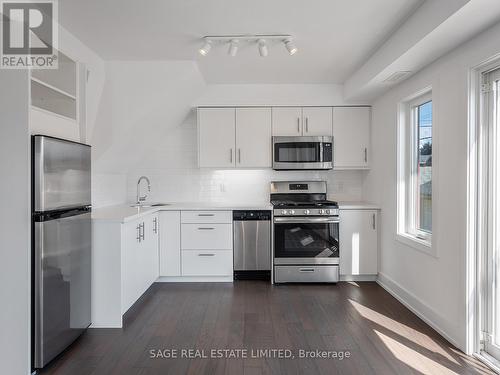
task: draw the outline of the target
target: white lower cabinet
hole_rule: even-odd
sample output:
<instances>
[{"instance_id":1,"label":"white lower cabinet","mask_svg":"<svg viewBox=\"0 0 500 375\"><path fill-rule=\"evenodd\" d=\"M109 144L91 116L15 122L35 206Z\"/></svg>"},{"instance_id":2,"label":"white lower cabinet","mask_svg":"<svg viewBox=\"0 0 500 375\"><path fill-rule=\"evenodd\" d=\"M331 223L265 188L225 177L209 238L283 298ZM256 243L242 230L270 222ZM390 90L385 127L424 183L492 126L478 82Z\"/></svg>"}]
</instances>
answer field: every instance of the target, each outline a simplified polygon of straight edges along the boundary
<instances>
[{"instance_id":1,"label":"white lower cabinet","mask_svg":"<svg viewBox=\"0 0 500 375\"><path fill-rule=\"evenodd\" d=\"M229 280L233 274L233 236L232 211L166 211L160 213L160 226L161 230L160 243L160 275L163 281L191 281L197 278L209 281L214 277L218 277L217 282L222 277Z\"/></svg>"},{"instance_id":2,"label":"white lower cabinet","mask_svg":"<svg viewBox=\"0 0 500 375\"><path fill-rule=\"evenodd\" d=\"M160 214L160 266L159 268L160 276L181 276L181 211L162 211Z\"/></svg>"},{"instance_id":3,"label":"white lower cabinet","mask_svg":"<svg viewBox=\"0 0 500 375\"><path fill-rule=\"evenodd\" d=\"M92 327L118 328L122 326L122 316L158 278L159 260L158 254L159 248L159 221L158 214L150 214L126 223L102 220L93 220L92 274Z\"/></svg>"},{"instance_id":4,"label":"white lower cabinet","mask_svg":"<svg viewBox=\"0 0 500 375\"><path fill-rule=\"evenodd\" d=\"M233 272L233 263L232 250L182 250L182 276L231 276Z\"/></svg>"},{"instance_id":5,"label":"white lower cabinet","mask_svg":"<svg viewBox=\"0 0 500 375\"><path fill-rule=\"evenodd\" d=\"M159 274L158 270L159 262L158 254L159 244L159 230L158 214L155 213L129 223L124 224L124 233L125 239L123 249L123 265L124 263L122 278L122 313L125 313L157 279Z\"/></svg>"},{"instance_id":6,"label":"white lower cabinet","mask_svg":"<svg viewBox=\"0 0 500 375\"><path fill-rule=\"evenodd\" d=\"M212 223L204 224L198 223L200 224L182 224L181 235L182 250L191 250L195 249L199 250L210 249L224 249L228 250L233 248L232 239L232 224L214 224Z\"/></svg>"},{"instance_id":7,"label":"white lower cabinet","mask_svg":"<svg viewBox=\"0 0 500 375\"><path fill-rule=\"evenodd\" d=\"M210 277L214 276L223 277L232 277L233 273L233 236L232 211L183 211L181 215L181 252L182 276Z\"/></svg>"},{"instance_id":8,"label":"white lower cabinet","mask_svg":"<svg viewBox=\"0 0 500 375\"><path fill-rule=\"evenodd\" d=\"M370 276L377 275L378 271L378 210L360 209L350 209L348 210L340 210L340 275L346 279L356 278L356 276Z\"/></svg>"}]
</instances>

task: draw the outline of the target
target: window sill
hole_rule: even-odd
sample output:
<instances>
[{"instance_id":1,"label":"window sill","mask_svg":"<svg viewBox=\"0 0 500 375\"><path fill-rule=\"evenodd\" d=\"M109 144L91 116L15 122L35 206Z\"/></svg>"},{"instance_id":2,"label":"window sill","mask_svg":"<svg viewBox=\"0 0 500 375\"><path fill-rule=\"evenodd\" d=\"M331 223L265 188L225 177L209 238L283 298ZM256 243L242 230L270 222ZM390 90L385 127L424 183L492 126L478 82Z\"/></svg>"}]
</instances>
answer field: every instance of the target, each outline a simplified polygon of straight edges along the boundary
<instances>
[{"instance_id":1,"label":"window sill","mask_svg":"<svg viewBox=\"0 0 500 375\"><path fill-rule=\"evenodd\" d=\"M436 251L432 245L431 241L427 241L406 233L396 233L396 240L410 247L419 251L437 258Z\"/></svg>"}]
</instances>

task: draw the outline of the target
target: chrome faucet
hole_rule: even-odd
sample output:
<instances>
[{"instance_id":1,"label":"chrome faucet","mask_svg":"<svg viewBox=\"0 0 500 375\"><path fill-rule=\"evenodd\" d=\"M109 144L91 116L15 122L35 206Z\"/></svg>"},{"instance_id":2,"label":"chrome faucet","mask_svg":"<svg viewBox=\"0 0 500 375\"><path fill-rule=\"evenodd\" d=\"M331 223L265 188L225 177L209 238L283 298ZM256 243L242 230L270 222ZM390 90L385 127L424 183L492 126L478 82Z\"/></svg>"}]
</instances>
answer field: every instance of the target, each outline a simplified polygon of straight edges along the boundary
<instances>
[{"instance_id":1,"label":"chrome faucet","mask_svg":"<svg viewBox=\"0 0 500 375\"><path fill-rule=\"evenodd\" d=\"M137 204L141 204L140 203L145 201L147 197L147 193L143 196L140 195L140 185L143 179L144 180L147 182L148 193L149 192L151 191L151 184L149 179L145 176L141 176L138 180L137 185Z\"/></svg>"}]
</instances>

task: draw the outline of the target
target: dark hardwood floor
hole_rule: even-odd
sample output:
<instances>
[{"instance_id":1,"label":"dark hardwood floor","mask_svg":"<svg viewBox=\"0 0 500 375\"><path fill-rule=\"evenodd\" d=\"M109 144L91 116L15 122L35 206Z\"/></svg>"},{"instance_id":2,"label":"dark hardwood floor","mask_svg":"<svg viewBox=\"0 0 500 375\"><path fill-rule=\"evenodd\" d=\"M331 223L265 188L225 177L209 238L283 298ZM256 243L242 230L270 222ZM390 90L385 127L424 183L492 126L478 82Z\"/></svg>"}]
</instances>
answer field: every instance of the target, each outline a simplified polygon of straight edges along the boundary
<instances>
[{"instance_id":1,"label":"dark hardwood floor","mask_svg":"<svg viewBox=\"0 0 500 375\"><path fill-rule=\"evenodd\" d=\"M90 329L65 352L44 370L42 374L94 375L99 374L136 375L193 374L242 374L246 375L269 374L381 374L385 375L418 374L476 374L493 373L476 360L462 353L375 283L340 283L336 285L293 285L271 286L268 282L240 281L233 283L211 283L155 284L127 314L124 329ZM317 350L350 352L350 358L338 359L298 358L301 350ZM202 349L209 358L184 358L170 359L158 357L158 350L163 354L176 348L180 358L182 349ZM296 358L285 359L268 356L264 358L252 358L251 349L288 349ZM210 349L248 349L247 358L210 358ZM157 357L152 359L151 349Z\"/></svg>"}]
</instances>

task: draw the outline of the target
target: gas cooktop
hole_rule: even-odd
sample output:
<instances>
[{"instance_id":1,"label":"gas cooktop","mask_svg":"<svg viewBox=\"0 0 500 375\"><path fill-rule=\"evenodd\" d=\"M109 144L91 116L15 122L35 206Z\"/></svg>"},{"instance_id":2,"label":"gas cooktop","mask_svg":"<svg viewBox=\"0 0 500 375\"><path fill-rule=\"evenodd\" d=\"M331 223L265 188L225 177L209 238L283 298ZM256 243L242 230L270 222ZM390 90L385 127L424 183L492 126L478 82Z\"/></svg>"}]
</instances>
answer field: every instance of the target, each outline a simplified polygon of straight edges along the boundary
<instances>
[{"instance_id":1,"label":"gas cooktop","mask_svg":"<svg viewBox=\"0 0 500 375\"><path fill-rule=\"evenodd\" d=\"M334 208L338 207L338 203L334 201L325 200L311 201L303 201L283 200L274 200L270 203L275 207L313 207L311 208L320 207L329 207Z\"/></svg>"}]
</instances>

